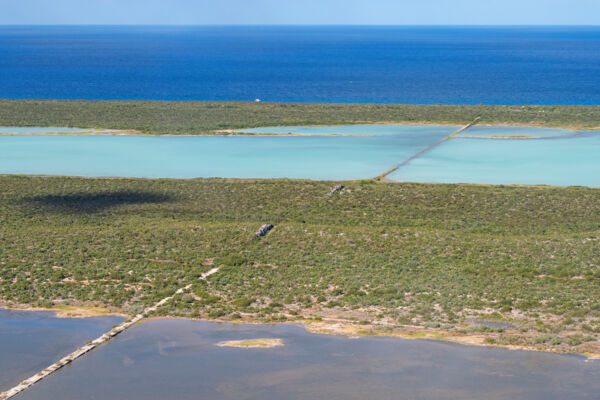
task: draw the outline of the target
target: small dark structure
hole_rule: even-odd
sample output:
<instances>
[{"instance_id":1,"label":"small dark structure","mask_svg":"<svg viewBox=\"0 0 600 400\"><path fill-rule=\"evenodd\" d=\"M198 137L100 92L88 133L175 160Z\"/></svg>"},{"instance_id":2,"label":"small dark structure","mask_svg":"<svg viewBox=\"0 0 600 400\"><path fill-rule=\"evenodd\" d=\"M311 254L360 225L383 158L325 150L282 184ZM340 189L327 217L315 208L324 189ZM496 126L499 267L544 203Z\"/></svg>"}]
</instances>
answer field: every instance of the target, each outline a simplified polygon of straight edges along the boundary
<instances>
[{"instance_id":1,"label":"small dark structure","mask_svg":"<svg viewBox=\"0 0 600 400\"><path fill-rule=\"evenodd\" d=\"M263 224L255 234L255 237L258 238L265 236L268 232L274 228L274 225L272 224Z\"/></svg>"},{"instance_id":2,"label":"small dark structure","mask_svg":"<svg viewBox=\"0 0 600 400\"><path fill-rule=\"evenodd\" d=\"M337 192L342 190L346 187L343 185L337 185L330 191L329 196L332 196Z\"/></svg>"}]
</instances>

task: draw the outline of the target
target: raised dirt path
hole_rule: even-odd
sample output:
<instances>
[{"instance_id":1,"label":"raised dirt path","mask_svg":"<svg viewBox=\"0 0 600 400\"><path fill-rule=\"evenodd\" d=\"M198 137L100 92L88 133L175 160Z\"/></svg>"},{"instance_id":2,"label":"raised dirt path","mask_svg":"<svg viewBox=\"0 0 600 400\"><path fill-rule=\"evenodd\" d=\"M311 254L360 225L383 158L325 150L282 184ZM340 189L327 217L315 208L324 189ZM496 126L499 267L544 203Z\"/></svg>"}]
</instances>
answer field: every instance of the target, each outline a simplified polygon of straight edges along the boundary
<instances>
[{"instance_id":1,"label":"raised dirt path","mask_svg":"<svg viewBox=\"0 0 600 400\"><path fill-rule=\"evenodd\" d=\"M403 161L389 170L378 176L374 179L383 179L393 172L404 166L408 164L415 159L430 151L444 142L448 140L467 129L476 123L481 117L477 117L476 119L451 134L436 142L430 145L424 149L416 153Z\"/></svg>"},{"instance_id":2,"label":"raised dirt path","mask_svg":"<svg viewBox=\"0 0 600 400\"><path fill-rule=\"evenodd\" d=\"M12 388L4 392L0 393L0 400L6 400L11 398L43 379L80 357L99 346L107 342L116 336L140 321L169 301L176 295L182 293L186 290L190 289L192 285L190 284L182 288L178 289L173 295L163 298L152 306L146 308L143 312L113 328L99 337L87 343L83 346L29 378L24 380ZM216 267L206 272L199 277L203 280L209 276L217 272L220 268Z\"/></svg>"}]
</instances>

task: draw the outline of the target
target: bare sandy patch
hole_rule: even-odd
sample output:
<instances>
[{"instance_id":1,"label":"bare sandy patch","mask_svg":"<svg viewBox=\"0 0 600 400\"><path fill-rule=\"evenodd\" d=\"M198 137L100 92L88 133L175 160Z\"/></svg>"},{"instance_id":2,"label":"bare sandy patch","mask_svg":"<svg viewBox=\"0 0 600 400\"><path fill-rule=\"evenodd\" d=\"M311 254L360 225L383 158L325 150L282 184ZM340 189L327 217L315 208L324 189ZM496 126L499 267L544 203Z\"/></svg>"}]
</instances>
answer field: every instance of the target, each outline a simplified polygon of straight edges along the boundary
<instances>
[{"instance_id":1,"label":"bare sandy patch","mask_svg":"<svg viewBox=\"0 0 600 400\"><path fill-rule=\"evenodd\" d=\"M225 347L248 348L271 348L283 346L284 344L282 339L274 339L263 338L259 339L239 340L220 342L214 345L221 347Z\"/></svg>"},{"instance_id":2,"label":"bare sandy patch","mask_svg":"<svg viewBox=\"0 0 600 400\"><path fill-rule=\"evenodd\" d=\"M46 307L35 307L23 304L16 304L0 302L0 308L19 311L39 311L52 312L58 318L84 318L102 316L116 316L127 317L127 315L119 309L111 309L102 307L79 305L81 306L69 305L60 305L48 308Z\"/></svg>"}]
</instances>

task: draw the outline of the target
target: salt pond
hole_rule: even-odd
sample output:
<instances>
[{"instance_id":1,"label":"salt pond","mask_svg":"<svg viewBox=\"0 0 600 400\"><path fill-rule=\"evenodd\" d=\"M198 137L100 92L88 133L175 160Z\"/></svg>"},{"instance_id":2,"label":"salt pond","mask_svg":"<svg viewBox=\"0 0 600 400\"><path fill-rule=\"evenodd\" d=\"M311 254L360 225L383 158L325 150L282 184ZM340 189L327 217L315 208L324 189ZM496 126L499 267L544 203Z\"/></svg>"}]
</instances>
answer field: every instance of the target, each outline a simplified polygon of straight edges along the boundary
<instances>
[{"instance_id":1,"label":"salt pond","mask_svg":"<svg viewBox=\"0 0 600 400\"><path fill-rule=\"evenodd\" d=\"M516 398L539 399L594 399L600 391L600 362L588 361L580 357L459 345L434 341L365 337L357 339L307 333L302 327L289 325L266 326L262 325L222 324L196 321L165 320L147 322L133 327L118 337L18 396L22 400L115 399L145 400L175 398L180 399L362 399L503 399ZM281 338L285 346L268 349L245 349L214 346L219 342L255 338Z\"/></svg>"},{"instance_id":2,"label":"salt pond","mask_svg":"<svg viewBox=\"0 0 600 400\"><path fill-rule=\"evenodd\" d=\"M600 133L583 133L562 137L517 140L495 139L466 139L458 138L449 140L389 175L389 178L400 181L446 183L515 184L525 184L534 185L538 184L568 186L576 185L600 187Z\"/></svg>"},{"instance_id":3,"label":"salt pond","mask_svg":"<svg viewBox=\"0 0 600 400\"><path fill-rule=\"evenodd\" d=\"M539 184L567 186L576 185L600 187L600 132L579 132L563 129L497 126L473 126L459 133L451 139L443 142L403 166L387 178L400 181L442 183L521 184L535 185ZM370 134L379 135L418 134L419 131L396 125L357 125L353 126L307 127L272 127L244 130L244 132L260 133L325 134ZM397 164L410 157L397 160ZM433 130L439 127L428 127Z\"/></svg>"},{"instance_id":4,"label":"salt pond","mask_svg":"<svg viewBox=\"0 0 600 400\"><path fill-rule=\"evenodd\" d=\"M455 126L356 125L320 127L274 127L247 129L240 132L274 134L280 136L214 136L192 137L162 136L60 135L56 136L38 135L0 136L0 174L31 174L171 178L216 177L249 178L284 178L329 180L362 179L375 177L417 154L420 155L387 177L399 181L451 183L576 185L600 187L600 132L577 132L561 129L474 126L445 141L441 140L459 128Z\"/></svg>"},{"instance_id":5,"label":"salt pond","mask_svg":"<svg viewBox=\"0 0 600 400\"><path fill-rule=\"evenodd\" d=\"M86 176L153 177L181 178L206 177L325 179L323 180L372 178L389 169L400 160L404 159L451 133L455 127L399 127L396 134L369 136L302 136L206 136L202 137L150 136L75 136L71 135L57 136L40 135L32 136L0 136L0 174L40 174Z\"/></svg>"},{"instance_id":6,"label":"salt pond","mask_svg":"<svg viewBox=\"0 0 600 400\"><path fill-rule=\"evenodd\" d=\"M113 325L121 322L124 318L116 317L98 317L78 319L60 318L55 317L53 313L47 312L21 311L8 310L0 308L0 392L6 390L38 372L82 345L88 340L94 339L110 329Z\"/></svg>"}]
</instances>

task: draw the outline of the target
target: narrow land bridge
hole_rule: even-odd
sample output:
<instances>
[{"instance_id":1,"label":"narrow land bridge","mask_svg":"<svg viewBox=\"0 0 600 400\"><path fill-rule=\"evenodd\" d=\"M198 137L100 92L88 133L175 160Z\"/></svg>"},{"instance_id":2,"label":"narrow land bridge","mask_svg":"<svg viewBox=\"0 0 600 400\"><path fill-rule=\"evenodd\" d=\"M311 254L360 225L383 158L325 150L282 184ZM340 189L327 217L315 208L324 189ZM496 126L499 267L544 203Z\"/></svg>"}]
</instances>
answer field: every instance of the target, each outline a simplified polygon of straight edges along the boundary
<instances>
[{"instance_id":1,"label":"narrow land bridge","mask_svg":"<svg viewBox=\"0 0 600 400\"><path fill-rule=\"evenodd\" d=\"M0 400L6 400L25 390L73 361L99 346L109 341L116 336L148 316L170 300L176 295L182 293L186 290L191 289L191 284L177 290L173 295L162 299L153 305L143 310L143 312L115 327L101 336L93 340L41 371L10 389L4 392L0 393ZM217 272L220 268L214 268L199 276L203 280L209 276Z\"/></svg>"},{"instance_id":2,"label":"narrow land bridge","mask_svg":"<svg viewBox=\"0 0 600 400\"><path fill-rule=\"evenodd\" d=\"M374 179L383 179L400 168L408 164L414 160L438 146L442 143L448 140L467 129L476 123L481 117L476 117L473 121L451 134L432 144L416 153L403 161L389 170L378 176Z\"/></svg>"}]
</instances>

